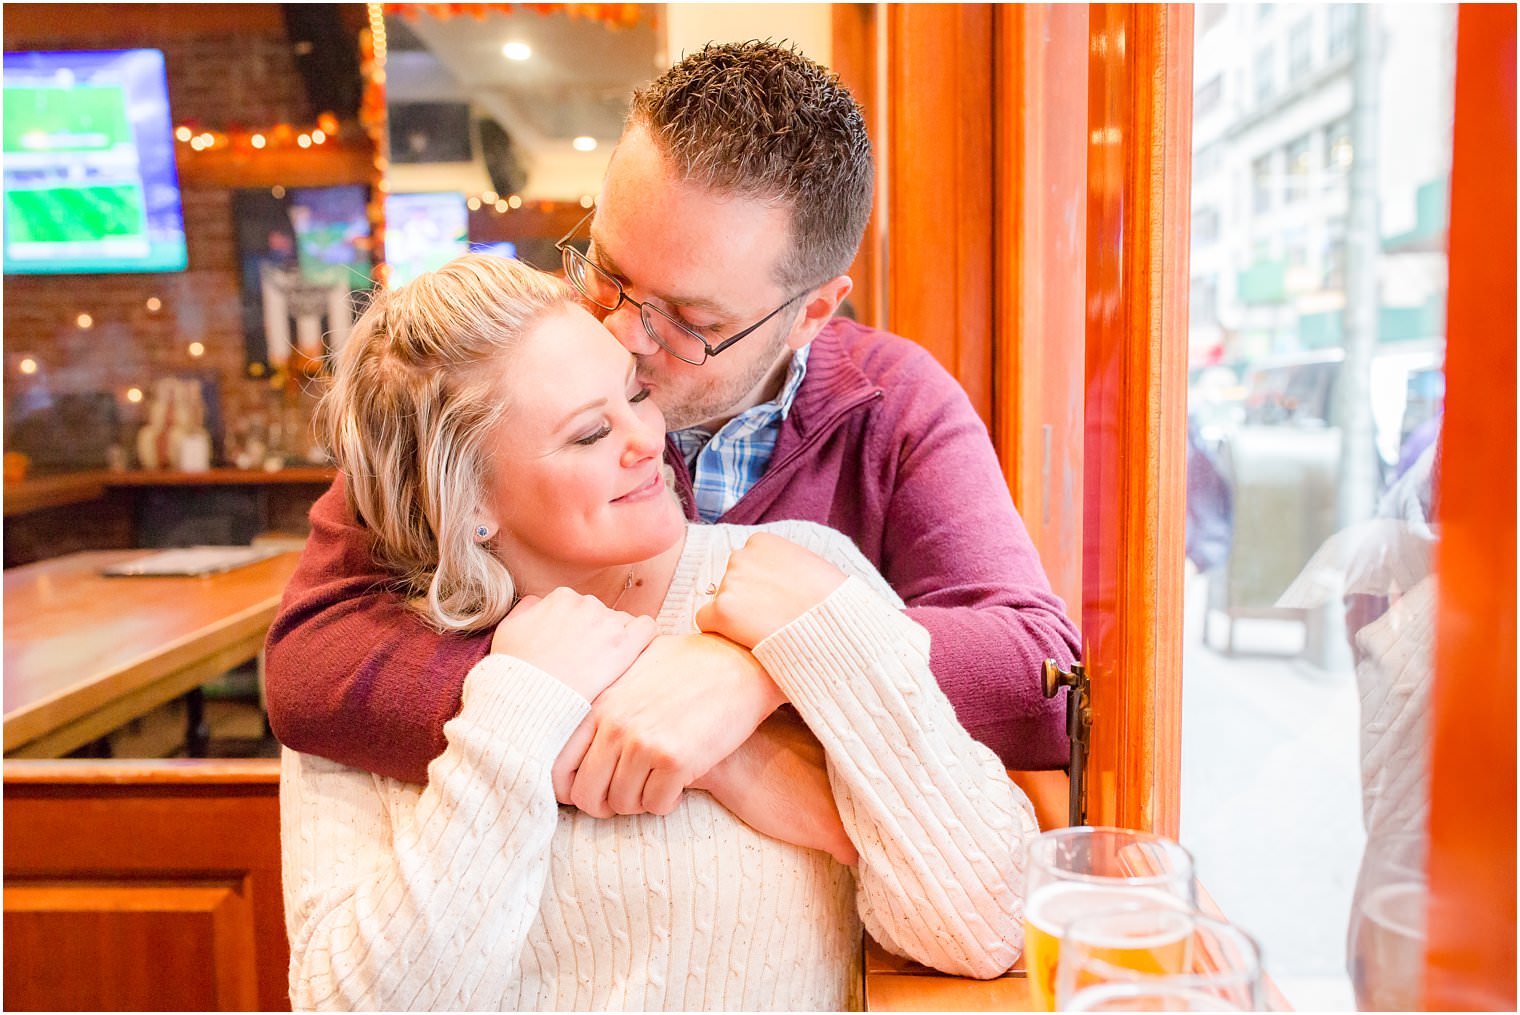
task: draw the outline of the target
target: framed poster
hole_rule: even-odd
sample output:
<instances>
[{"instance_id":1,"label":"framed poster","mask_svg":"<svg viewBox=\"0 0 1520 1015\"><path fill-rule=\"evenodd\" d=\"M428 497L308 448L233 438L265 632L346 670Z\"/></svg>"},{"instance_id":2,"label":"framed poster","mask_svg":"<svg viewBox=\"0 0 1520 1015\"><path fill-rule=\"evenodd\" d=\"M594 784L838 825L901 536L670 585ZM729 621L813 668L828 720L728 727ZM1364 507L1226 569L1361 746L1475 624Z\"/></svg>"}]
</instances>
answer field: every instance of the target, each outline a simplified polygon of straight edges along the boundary
<instances>
[{"instance_id":1,"label":"framed poster","mask_svg":"<svg viewBox=\"0 0 1520 1015\"><path fill-rule=\"evenodd\" d=\"M264 377L276 372L317 373L341 347L362 307L363 294L373 286L367 186L348 186L234 191L233 205L240 274L241 302L248 374Z\"/></svg>"}]
</instances>

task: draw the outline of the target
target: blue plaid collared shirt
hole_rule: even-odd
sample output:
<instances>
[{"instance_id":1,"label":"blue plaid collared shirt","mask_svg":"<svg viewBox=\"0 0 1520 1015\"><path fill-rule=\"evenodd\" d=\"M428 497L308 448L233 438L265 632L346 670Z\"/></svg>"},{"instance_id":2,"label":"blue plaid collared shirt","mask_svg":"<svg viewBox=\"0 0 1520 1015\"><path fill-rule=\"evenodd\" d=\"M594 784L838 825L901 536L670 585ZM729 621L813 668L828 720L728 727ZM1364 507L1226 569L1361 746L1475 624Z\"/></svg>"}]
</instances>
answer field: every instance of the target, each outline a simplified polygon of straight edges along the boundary
<instances>
[{"instance_id":1,"label":"blue plaid collared shirt","mask_svg":"<svg viewBox=\"0 0 1520 1015\"><path fill-rule=\"evenodd\" d=\"M809 346L805 346L794 353L786 381L776 399L750 408L733 418L715 433L698 427L672 432L670 436L683 455L692 478L697 514L704 522L714 522L743 497L765 471L774 450L782 422L788 414L805 375Z\"/></svg>"}]
</instances>

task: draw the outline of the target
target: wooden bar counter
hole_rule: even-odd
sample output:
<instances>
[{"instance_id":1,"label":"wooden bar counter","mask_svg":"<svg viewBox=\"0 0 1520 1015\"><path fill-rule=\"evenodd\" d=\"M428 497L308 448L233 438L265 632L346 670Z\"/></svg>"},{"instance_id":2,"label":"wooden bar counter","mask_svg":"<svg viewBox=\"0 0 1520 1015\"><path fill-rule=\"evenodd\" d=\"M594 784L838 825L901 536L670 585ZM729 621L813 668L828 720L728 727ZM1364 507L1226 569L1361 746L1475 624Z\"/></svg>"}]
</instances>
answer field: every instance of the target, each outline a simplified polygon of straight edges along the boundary
<instances>
[{"instance_id":1,"label":"wooden bar counter","mask_svg":"<svg viewBox=\"0 0 1520 1015\"><path fill-rule=\"evenodd\" d=\"M198 577L102 577L99 568L147 554L143 549L77 553L8 570L4 574L4 750L6 757L57 757L102 736L126 722L257 656L299 554L289 552L223 573Z\"/></svg>"}]
</instances>

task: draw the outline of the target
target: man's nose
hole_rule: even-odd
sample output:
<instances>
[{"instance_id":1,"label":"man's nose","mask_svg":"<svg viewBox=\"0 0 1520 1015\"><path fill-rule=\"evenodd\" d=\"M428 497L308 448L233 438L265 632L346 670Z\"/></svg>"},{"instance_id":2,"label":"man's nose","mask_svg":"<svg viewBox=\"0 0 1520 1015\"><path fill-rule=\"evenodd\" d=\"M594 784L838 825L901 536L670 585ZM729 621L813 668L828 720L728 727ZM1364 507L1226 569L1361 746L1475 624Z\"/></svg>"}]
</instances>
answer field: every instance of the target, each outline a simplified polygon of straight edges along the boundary
<instances>
[{"instance_id":1,"label":"man's nose","mask_svg":"<svg viewBox=\"0 0 1520 1015\"><path fill-rule=\"evenodd\" d=\"M649 355L657 351L658 347L644 326L639 308L625 300L620 307L603 317L603 323L629 352L639 356Z\"/></svg>"}]
</instances>

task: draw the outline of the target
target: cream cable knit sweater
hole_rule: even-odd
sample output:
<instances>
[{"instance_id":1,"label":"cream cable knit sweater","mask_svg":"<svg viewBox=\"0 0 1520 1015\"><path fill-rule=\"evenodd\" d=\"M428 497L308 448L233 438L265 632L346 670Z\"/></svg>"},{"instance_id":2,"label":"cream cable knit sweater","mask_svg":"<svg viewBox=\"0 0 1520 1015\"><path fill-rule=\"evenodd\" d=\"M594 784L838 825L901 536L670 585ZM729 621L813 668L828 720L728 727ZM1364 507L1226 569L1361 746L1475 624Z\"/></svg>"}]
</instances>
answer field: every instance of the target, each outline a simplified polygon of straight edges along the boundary
<instances>
[{"instance_id":1,"label":"cream cable knit sweater","mask_svg":"<svg viewBox=\"0 0 1520 1015\"><path fill-rule=\"evenodd\" d=\"M1022 843L1037 832L1031 807L991 752L965 734L928 669L928 634L897 611L898 598L843 536L807 522L764 526L819 553L853 576L825 601L756 647L757 655L825 748L839 810L861 857L858 867L757 834L700 791L689 791L673 814L595 819L555 803L550 766L590 705L558 680L512 656L487 656L466 680L461 711L446 727L449 748L430 765L426 789L285 751L281 795L286 917L292 955L290 996L296 1009L842 1009L856 999L862 924L886 947L949 972L985 977L1003 972L1022 950ZM663 634L691 633L700 594L755 528L693 525L659 621Z\"/></svg>"}]
</instances>

